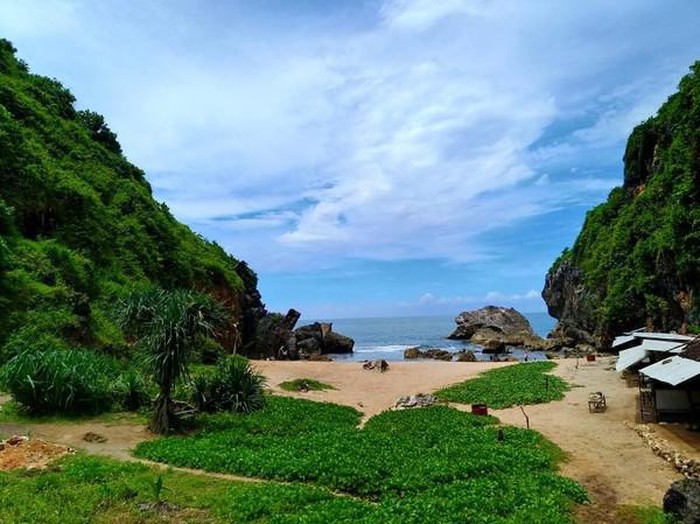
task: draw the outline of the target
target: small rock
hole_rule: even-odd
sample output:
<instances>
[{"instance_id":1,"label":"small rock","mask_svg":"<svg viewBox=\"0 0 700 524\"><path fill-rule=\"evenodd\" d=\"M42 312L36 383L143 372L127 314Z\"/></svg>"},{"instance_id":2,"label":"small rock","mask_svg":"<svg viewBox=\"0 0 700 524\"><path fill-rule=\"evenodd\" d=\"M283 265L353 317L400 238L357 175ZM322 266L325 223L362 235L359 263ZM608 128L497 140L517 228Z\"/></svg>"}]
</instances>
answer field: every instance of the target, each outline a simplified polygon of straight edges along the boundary
<instances>
[{"instance_id":1,"label":"small rock","mask_svg":"<svg viewBox=\"0 0 700 524\"><path fill-rule=\"evenodd\" d=\"M395 404L395 409L401 409L417 407L428 407L436 404L439 400L434 395L418 393L406 398L406 396L398 398Z\"/></svg>"},{"instance_id":2,"label":"small rock","mask_svg":"<svg viewBox=\"0 0 700 524\"><path fill-rule=\"evenodd\" d=\"M30 439L27 436L13 435L5 441L5 445L6 444L10 446L16 446Z\"/></svg>"},{"instance_id":3,"label":"small rock","mask_svg":"<svg viewBox=\"0 0 700 524\"><path fill-rule=\"evenodd\" d=\"M456 354L456 360L459 362L476 362L477 360L475 353L472 351L467 350L463 351L460 351L460 352Z\"/></svg>"},{"instance_id":4,"label":"small rock","mask_svg":"<svg viewBox=\"0 0 700 524\"><path fill-rule=\"evenodd\" d=\"M83 435L83 440L87 442L96 443L103 443L107 442L108 439L102 435L99 434L94 432L88 432Z\"/></svg>"}]
</instances>

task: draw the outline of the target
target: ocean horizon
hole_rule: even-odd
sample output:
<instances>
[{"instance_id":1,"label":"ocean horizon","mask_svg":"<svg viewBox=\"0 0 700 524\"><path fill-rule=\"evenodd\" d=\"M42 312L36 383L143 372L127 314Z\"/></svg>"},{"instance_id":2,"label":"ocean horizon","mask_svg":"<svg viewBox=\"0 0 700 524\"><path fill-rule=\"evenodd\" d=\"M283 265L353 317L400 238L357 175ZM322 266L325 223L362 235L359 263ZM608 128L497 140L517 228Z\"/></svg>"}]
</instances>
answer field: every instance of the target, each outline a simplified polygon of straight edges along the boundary
<instances>
[{"instance_id":1,"label":"ocean horizon","mask_svg":"<svg viewBox=\"0 0 700 524\"><path fill-rule=\"evenodd\" d=\"M464 350L472 350L479 360L490 360L491 355L482 353L481 347L466 341L451 340L446 337L456 328L455 315L433 316L383 317L325 319L320 321L332 323L334 332L350 337L355 341L353 354L335 354L329 355L336 361L358 361L383 359L389 361L403 360L403 352L408 347L439 348L455 353ZM545 338L557 321L544 312L522 313L527 318L536 334ZM528 352L529 359L538 360L546 358L543 352ZM509 352L514 356L520 358L526 354L522 350L513 349Z\"/></svg>"}]
</instances>

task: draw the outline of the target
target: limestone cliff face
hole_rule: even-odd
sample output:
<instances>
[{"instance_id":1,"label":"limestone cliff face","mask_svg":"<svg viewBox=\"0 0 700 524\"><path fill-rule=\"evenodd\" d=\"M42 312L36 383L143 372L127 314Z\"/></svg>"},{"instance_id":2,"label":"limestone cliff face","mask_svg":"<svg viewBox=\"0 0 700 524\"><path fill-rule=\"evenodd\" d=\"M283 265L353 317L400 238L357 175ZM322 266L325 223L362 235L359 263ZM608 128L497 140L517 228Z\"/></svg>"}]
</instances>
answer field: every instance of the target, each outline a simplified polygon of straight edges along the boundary
<instances>
[{"instance_id":1,"label":"limestone cliff face","mask_svg":"<svg viewBox=\"0 0 700 524\"><path fill-rule=\"evenodd\" d=\"M598 346L605 347L614 335L622 331L642 327L650 329L683 331L700 324L700 306L696 298L700 289L700 61L680 83L679 90L664 103L656 115L635 128L629 138L624 158L624 184L610 193L607 201L588 212L584 225L571 250L566 250L548 272L542 294L551 315L559 320L555 333L586 341L592 334Z\"/></svg>"},{"instance_id":2,"label":"limestone cliff face","mask_svg":"<svg viewBox=\"0 0 700 524\"><path fill-rule=\"evenodd\" d=\"M591 344L595 342L591 334L596 333L595 310L594 305L598 300L597 296L585 287L582 271L568 260L564 260L552 268L546 276L545 287L542 295L548 307L549 316L560 319L551 336L555 338L570 340L569 345L575 346L579 341Z\"/></svg>"}]
</instances>

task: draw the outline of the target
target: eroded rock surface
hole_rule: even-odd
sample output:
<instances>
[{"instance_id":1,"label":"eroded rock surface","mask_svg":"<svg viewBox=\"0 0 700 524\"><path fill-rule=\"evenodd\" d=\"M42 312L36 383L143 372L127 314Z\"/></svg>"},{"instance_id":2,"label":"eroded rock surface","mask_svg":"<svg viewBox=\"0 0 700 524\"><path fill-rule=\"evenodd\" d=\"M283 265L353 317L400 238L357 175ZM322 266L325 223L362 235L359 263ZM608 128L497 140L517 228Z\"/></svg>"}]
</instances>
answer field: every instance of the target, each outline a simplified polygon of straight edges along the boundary
<instances>
[{"instance_id":1,"label":"eroded rock surface","mask_svg":"<svg viewBox=\"0 0 700 524\"><path fill-rule=\"evenodd\" d=\"M487 306L478 310L463 312L458 315L455 320L457 327L449 336L450 339L468 340L473 343L482 346L485 353L495 353L504 352L508 346L544 350L553 349L554 342L543 339L535 334L527 318L515 309L492 306Z\"/></svg>"}]
</instances>

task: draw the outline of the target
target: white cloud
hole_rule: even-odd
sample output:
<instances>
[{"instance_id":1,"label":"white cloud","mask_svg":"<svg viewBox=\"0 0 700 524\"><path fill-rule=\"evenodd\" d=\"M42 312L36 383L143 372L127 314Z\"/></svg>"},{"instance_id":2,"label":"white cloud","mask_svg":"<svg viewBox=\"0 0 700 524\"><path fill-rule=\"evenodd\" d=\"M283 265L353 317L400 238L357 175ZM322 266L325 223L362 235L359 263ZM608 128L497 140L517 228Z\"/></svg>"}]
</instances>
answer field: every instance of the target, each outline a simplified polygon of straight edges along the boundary
<instances>
[{"instance_id":1,"label":"white cloud","mask_svg":"<svg viewBox=\"0 0 700 524\"><path fill-rule=\"evenodd\" d=\"M467 14L474 15L484 15L488 11L489 2L482 0L443 0L439 1L429 0L390 0L384 6L383 13L386 21L389 26L401 29L425 29L445 18L450 16Z\"/></svg>"},{"instance_id":2,"label":"white cloud","mask_svg":"<svg viewBox=\"0 0 700 524\"><path fill-rule=\"evenodd\" d=\"M511 303L524 302L530 302L540 299L540 293L532 289L522 294L510 294L497 291L489 291L485 295L480 297L472 296L437 296L433 293L427 292L421 295L418 300L418 304L425 306L442 306L446 305L453 306L467 305L471 304L476 306L481 304L506 305Z\"/></svg>"},{"instance_id":3,"label":"white cloud","mask_svg":"<svg viewBox=\"0 0 700 524\"><path fill-rule=\"evenodd\" d=\"M42 63L57 67L46 74L63 78L59 65L70 47L69 84L83 104L105 113L130 159L145 168L156 189L177 216L193 223L260 270L331 265L342 258L444 258L453 261L479 260L491 255L483 235L572 204L588 203L606 193L621 174L583 170L571 176L569 167L586 165L587 157L618 150L630 127L659 105L677 81L678 64L700 51L700 46L680 37L692 26L664 6L640 7L633 2L557 3L467 0L387 0L366 24L332 29L300 16L294 31L280 31L272 11L250 19L231 15L213 28L211 13L200 13L180 3L155 2L138 10L125 10L119 2L50 2L56 26L51 32L37 11L44 3L1 3L0 26L20 48L40 37L38 56L52 56ZM552 125L592 114L594 118L562 132L559 139L536 145ZM658 23L640 31L658 12L677 21L673 34ZM651 54L675 43L686 54L674 60Z\"/></svg>"}]
</instances>

